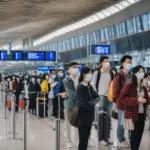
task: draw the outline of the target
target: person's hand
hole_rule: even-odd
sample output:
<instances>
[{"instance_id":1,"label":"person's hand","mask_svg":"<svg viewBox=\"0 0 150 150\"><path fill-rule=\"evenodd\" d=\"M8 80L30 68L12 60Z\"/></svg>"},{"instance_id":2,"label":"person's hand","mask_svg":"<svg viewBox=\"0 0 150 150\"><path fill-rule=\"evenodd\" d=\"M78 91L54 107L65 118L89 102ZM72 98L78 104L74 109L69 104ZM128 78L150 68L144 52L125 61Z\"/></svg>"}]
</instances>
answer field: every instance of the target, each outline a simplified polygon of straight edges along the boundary
<instances>
[{"instance_id":1,"label":"person's hand","mask_svg":"<svg viewBox=\"0 0 150 150\"><path fill-rule=\"evenodd\" d=\"M64 91L63 93L59 93L59 94L62 98L66 98L67 96L67 95Z\"/></svg>"},{"instance_id":2,"label":"person's hand","mask_svg":"<svg viewBox=\"0 0 150 150\"><path fill-rule=\"evenodd\" d=\"M139 103L146 103L147 102L145 98L139 97L138 100Z\"/></svg>"}]
</instances>

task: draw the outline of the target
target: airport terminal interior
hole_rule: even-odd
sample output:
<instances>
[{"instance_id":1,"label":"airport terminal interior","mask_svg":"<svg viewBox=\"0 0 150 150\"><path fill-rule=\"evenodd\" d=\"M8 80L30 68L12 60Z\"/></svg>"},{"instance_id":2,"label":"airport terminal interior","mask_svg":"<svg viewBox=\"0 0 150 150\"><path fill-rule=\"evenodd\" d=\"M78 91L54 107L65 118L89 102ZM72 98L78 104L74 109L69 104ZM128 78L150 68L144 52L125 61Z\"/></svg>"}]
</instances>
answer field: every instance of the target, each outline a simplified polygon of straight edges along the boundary
<instances>
[{"instance_id":1,"label":"airport terminal interior","mask_svg":"<svg viewBox=\"0 0 150 150\"><path fill-rule=\"evenodd\" d=\"M11 0L0 0L0 149L3 150L150 150L150 0Z\"/></svg>"}]
</instances>

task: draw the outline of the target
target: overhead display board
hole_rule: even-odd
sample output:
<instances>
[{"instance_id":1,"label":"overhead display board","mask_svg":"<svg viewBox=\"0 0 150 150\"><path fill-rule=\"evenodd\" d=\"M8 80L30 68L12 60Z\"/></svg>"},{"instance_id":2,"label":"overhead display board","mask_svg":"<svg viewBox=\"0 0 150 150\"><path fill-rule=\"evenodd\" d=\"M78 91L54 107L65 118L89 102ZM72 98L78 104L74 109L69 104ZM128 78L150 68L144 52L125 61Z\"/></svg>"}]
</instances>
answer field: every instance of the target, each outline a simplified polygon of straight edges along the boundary
<instances>
[{"instance_id":1,"label":"overhead display board","mask_svg":"<svg viewBox=\"0 0 150 150\"><path fill-rule=\"evenodd\" d=\"M48 61L56 61L56 52L54 51L48 51L50 52L45 52L45 60Z\"/></svg>"},{"instance_id":2,"label":"overhead display board","mask_svg":"<svg viewBox=\"0 0 150 150\"><path fill-rule=\"evenodd\" d=\"M24 55L24 60L29 61L44 61L45 59L45 52L35 52L27 51L29 52L24 52L23 57Z\"/></svg>"},{"instance_id":3,"label":"overhead display board","mask_svg":"<svg viewBox=\"0 0 150 150\"><path fill-rule=\"evenodd\" d=\"M7 51L0 51L0 60L3 61L8 61L6 60L11 61L56 61L56 52L54 51L11 51L11 52L9 55Z\"/></svg>"},{"instance_id":4,"label":"overhead display board","mask_svg":"<svg viewBox=\"0 0 150 150\"><path fill-rule=\"evenodd\" d=\"M17 60L15 61L20 60L20 62L23 58L23 56L22 51L12 51L12 60Z\"/></svg>"},{"instance_id":5,"label":"overhead display board","mask_svg":"<svg viewBox=\"0 0 150 150\"><path fill-rule=\"evenodd\" d=\"M53 69L55 69L55 67L53 66L45 66L47 67L43 66L38 66L37 69L39 71L49 71Z\"/></svg>"},{"instance_id":6,"label":"overhead display board","mask_svg":"<svg viewBox=\"0 0 150 150\"><path fill-rule=\"evenodd\" d=\"M91 45L90 50L90 54L93 55L110 55L110 45Z\"/></svg>"},{"instance_id":7,"label":"overhead display board","mask_svg":"<svg viewBox=\"0 0 150 150\"><path fill-rule=\"evenodd\" d=\"M7 60L8 57L7 52L8 51L0 51L0 60Z\"/></svg>"}]
</instances>

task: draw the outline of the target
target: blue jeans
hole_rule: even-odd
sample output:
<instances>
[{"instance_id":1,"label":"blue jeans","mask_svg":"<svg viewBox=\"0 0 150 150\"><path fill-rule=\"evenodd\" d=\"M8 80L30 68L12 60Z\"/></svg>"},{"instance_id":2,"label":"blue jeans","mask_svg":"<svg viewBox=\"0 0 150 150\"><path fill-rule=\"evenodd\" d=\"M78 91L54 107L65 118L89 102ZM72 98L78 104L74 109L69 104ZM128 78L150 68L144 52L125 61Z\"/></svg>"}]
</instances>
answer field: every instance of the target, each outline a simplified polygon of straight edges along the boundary
<instances>
[{"instance_id":1,"label":"blue jeans","mask_svg":"<svg viewBox=\"0 0 150 150\"><path fill-rule=\"evenodd\" d=\"M125 141L124 132L124 127L121 125L122 117L124 111L120 110L116 110L118 111L118 123L117 132L117 136L119 140L120 143L124 141Z\"/></svg>"},{"instance_id":2,"label":"blue jeans","mask_svg":"<svg viewBox=\"0 0 150 150\"><path fill-rule=\"evenodd\" d=\"M100 95L100 109L106 111L108 115L108 134L110 139L111 125L111 120L112 112L113 102L109 102L106 96L104 96Z\"/></svg>"}]
</instances>

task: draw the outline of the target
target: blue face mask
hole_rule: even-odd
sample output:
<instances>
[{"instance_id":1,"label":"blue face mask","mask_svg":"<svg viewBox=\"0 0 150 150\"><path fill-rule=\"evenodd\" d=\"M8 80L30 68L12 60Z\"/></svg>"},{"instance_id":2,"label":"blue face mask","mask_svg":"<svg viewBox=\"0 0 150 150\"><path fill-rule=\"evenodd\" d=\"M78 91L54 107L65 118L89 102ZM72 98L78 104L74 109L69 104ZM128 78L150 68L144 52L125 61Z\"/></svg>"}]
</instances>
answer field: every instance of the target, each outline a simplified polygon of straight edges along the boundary
<instances>
[{"instance_id":1,"label":"blue face mask","mask_svg":"<svg viewBox=\"0 0 150 150\"><path fill-rule=\"evenodd\" d=\"M91 74L86 74L85 80L89 82L91 82L93 78L93 75Z\"/></svg>"}]
</instances>

